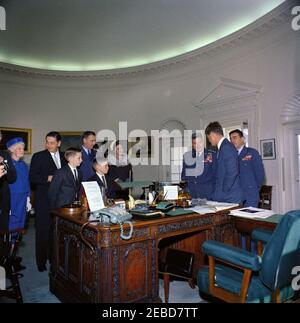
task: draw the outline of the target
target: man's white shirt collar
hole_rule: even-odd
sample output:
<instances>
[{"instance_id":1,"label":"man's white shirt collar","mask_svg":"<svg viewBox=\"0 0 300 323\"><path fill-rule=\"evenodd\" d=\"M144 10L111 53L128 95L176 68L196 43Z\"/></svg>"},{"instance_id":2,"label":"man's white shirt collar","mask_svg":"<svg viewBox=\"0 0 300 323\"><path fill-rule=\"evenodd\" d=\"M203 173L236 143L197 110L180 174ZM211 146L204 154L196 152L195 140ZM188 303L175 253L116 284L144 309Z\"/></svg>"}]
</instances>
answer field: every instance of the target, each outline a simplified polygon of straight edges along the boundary
<instances>
[{"instance_id":1,"label":"man's white shirt collar","mask_svg":"<svg viewBox=\"0 0 300 323\"><path fill-rule=\"evenodd\" d=\"M236 150L238 151L238 155L239 155L245 146L244 144L240 149Z\"/></svg>"},{"instance_id":2,"label":"man's white shirt collar","mask_svg":"<svg viewBox=\"0 0 300 323\"><path fill-rule=\"evenodd\" d=\"M75 169L77 174L77 170L76 166L75 168L68 163L69 166L74 176L74 171Z\"/></svg>"},{"instance_id":3,"label":"man's white shirt collar","mask_svg":"<svg viewBox=\"0 0 300 323\"><path fill-rule=\"evenodd\" d=\"M88 156L89 154L89 149L88 149L84 146L82 144L82 147L86 153Z\"/></svg>"},{"instance_id":4,"label":"man's white shirt collar","mask_svg":"<svg viewBox=\"0 0 300 323\"><path fill-rule=\"evenodd\" d=\"M225 139L225 137L222 137L218 143L217 145L218 149L219 151L222 143Z\"/></svg>"}]
</instances>

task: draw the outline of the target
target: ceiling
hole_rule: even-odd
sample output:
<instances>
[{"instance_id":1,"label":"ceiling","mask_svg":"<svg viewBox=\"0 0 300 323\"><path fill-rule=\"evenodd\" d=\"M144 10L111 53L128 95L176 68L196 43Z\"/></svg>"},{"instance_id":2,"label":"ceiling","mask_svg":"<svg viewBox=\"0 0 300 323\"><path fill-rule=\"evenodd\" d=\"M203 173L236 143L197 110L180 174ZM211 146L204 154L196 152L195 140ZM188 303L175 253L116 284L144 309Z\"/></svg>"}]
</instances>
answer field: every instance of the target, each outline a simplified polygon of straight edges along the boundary
<instances>
[{"instance_id":1,"label":"ceiling","mask_svg":"<svg viewBox=\"0 0 300 323\"><path fill-rule=\"evenodd\" d=\"M230 34L248 25L281 4L284 0L147 0L6 0L0 1L0 5L6 9L6 31L0 31L0 62L41 69L68 71L81 71L104 70L137 66L164 60L199 48Z\"/></svg>"}]
</instances>

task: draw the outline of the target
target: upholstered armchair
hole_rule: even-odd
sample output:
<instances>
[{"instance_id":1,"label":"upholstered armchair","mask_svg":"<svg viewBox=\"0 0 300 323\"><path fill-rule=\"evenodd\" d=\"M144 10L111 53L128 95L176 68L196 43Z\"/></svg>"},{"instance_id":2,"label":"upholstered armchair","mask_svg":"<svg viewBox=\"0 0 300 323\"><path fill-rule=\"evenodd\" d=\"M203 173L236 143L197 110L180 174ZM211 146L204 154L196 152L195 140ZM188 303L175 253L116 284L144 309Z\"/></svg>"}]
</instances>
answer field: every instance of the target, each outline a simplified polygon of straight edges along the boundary
<instances>
[{"instance_id":1,"label":"upholstered armchair","mask_svg":"<svg viewBox=\"0 0 300 323\"><path fill-rule=\"evenodd\" d=\"M291 287L292 275L292 270L294 266L300 265L300 210L295 210L285 214L273 233L260 230L254 230L252 236L254 240L260 240L264 248L261 256L254 253L215 241L206 241L202 247L209 259L209 267L205 267L198 272L197 280L200 293L207 294L227 302L282 302L287 300L293 296L294 292Z\"/></svg>"}]
</instances>

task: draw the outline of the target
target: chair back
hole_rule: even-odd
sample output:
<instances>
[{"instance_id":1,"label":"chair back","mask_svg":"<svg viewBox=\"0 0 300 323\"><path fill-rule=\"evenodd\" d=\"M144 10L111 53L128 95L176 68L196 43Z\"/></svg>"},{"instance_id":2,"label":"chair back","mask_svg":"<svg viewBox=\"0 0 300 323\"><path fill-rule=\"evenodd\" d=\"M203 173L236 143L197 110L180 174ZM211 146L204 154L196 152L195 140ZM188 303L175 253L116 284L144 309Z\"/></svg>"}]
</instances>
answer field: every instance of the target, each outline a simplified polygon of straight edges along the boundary
<instances>
[{"instance_id":1,"label":"chair back","mask_svg":"<svg viewBox=\"0 0 300 323\"><path fill-rule=\"evenodd\" d=\"M262 259L262 269L260 273L260 278L265 285L274 291L278 288L281 288L290 285L292 278L292 271L293 267L300 263L300 210L294 210L296 211L291 211L285 214L280 222L277 226L270 240L265 247Z\"/></svg>"},{"instance_id":2,"label":"chair back","mask_svg":"<svg viewBox=\"0 0 300 323\"><path fill-rule=\"evenodd\" d=\"M262 185L262 186L259 193L259 198L260 198L258 207L263 209L267 209L271 210L272 208L272 186L266 185Z\"/></svg>"}]
</instances>

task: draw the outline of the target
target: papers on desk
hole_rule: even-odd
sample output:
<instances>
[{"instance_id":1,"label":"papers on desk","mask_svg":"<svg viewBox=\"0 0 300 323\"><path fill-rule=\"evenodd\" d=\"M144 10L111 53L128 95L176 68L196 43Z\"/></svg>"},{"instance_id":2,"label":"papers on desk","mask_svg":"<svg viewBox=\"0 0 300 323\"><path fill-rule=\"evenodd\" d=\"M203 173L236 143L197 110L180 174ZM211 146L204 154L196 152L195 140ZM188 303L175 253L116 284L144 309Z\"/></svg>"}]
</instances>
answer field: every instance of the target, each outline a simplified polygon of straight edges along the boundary
<instances>
[{"instance_id":1,"label":"papers on desk","mask_svg":"<svg viewBox=\"0 0 300 323\"><path fill-rule=\"evenodd\" d=\"M103 209L105 207L100 189L100 188L97 182L96 181L93 181L89 182L82 182L89 206L90 211L93 212L97 210Z\"/></svg>"},{"instance_id":2,"label":"papers on desk","mask_svg":"<svg viewBox=\"0 0 300 323\"><path fill-rule=\"evenodd\" d=\"M201 214L214 213L216 212L216 210L207 206L203 205L201 206L196 206L191 208L187 208L184 210L189 210L194 212L195 213Z\"/></svg>"},{"instance_id":3,"label":"papers on desk","mask_svg":"<svg viewBox=\"0 0 300 323\"><path fill-rule=\"evenodd\" d=\"M230 203L228 203L211 201L207 201L205 204L196 206L188 209L189 210L194 211L194 212L199 214L214 213L220 211L227 210L234 207L236 207L240 204Z\"/></svg>"},{"instance_id":4,"label":"papers on desk","mask_svg":"<svg viewBox=\"0 0 300 323\"><path fill-rule=\"evenodd\" d=\"M209 207L213 207L215 210L216 211L220 211L227 210L231 208L239 206L239 204L235 203L215 202L217 201L207 201L206 203Z\"/></svg>"},{"instance_id":5,"label":"papers on desk","mask_svg":"<svg viewBox=\"0 0 300 323\"><path fill-rule=\"evenodd\" d=\"M267 218L275 214L272 210L268 210L251 207L244 207L246 208L242 208L229 211L231 215L240 217L253 218Z\"/></svg>"},{"instance_id":6,"label":"papers on desk","mask_svg":"<svg viewBox=\"0 0 300 323\"><path fill-rule=\"evenodd\" d=\"M177 200L178 198L178 186L176 185L172 186L166 186L162 187L164 188L164 200Z\"/></svg>"}]
</instances>

